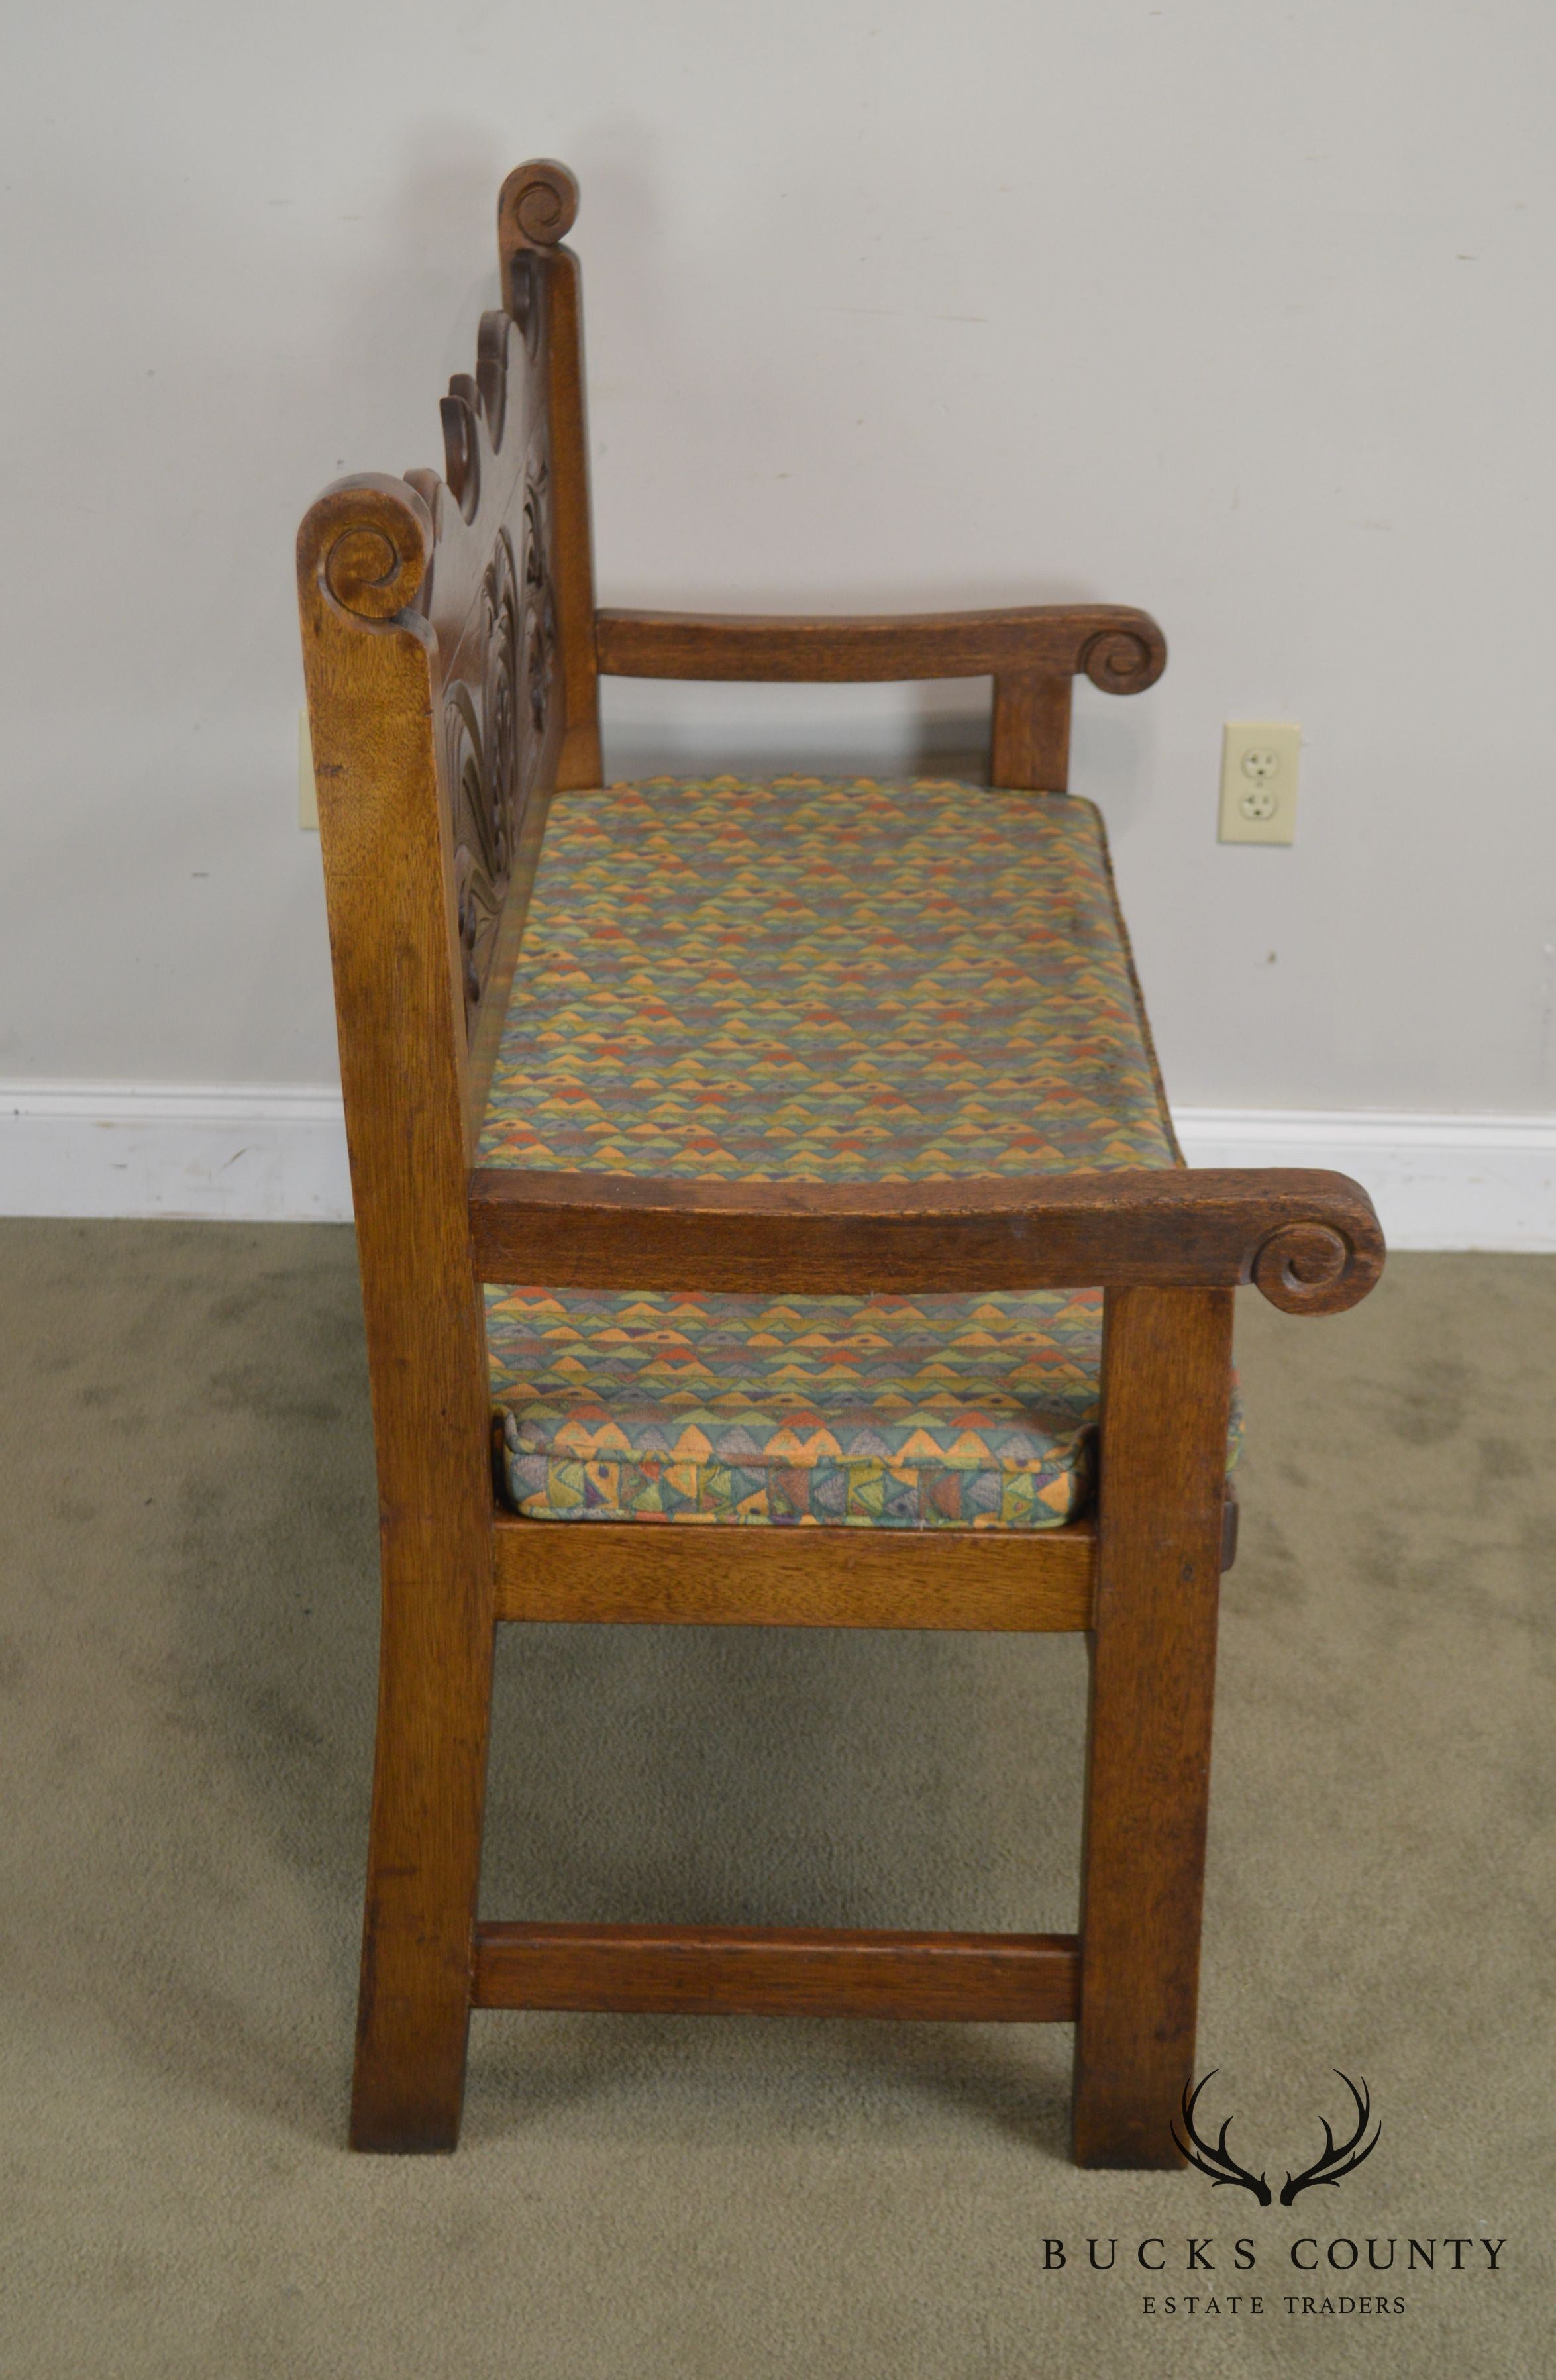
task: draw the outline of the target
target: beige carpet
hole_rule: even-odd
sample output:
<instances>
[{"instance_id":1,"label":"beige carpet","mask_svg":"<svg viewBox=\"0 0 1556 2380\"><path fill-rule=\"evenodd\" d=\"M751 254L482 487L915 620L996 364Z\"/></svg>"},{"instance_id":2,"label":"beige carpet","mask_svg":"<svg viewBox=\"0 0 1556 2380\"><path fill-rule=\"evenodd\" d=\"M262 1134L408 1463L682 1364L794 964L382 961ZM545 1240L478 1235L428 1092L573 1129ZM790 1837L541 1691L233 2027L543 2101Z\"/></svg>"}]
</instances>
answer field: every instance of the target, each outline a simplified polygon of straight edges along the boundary
<instances>
[{"instance_id":1,"label":"beige carpet","mask_svg":"<svg viewBox=\"0 0 1556 2380\"><path fill-rule=\"evenodd\" d=\"M1556 1259L1404 1257L1355 1315L1296 1322L1246 1296L1239 1338L1248 1414L1243 1555L1226 1591L1201 2042L1218 2122L1278 2186L1345 2109L1334 2067L1368 2080L1384 2133L1361 2171L1282 2212L1198 2177L1080 2175L1066 2163L1067 2031L481 2015L474 2021L465 2143L452 2161L355 2160L343 2150L376 1633L371 1451L352 1240L341 1228L18 1223L3 1225L4 1942L0 1961L0 2370L24 2375L521 2375L521 2379L1313 2373L1525 2375L1556 2372L1552 1614ZM1074 1924L1082 1650L1068 1641L560 1629L504 1633L485 1906L494 1913L1032 1928ZM1295 2273L1288 2251L1298 2239L1400 2240L1391 2274ZM1215 2290L1218 2312L1145 2313L1145 2297ZM1469 2242L1407 2274L1406 2240ZM1120 2242L1111 2272L1087 2268L1087 2235ZM1184 2272L1187 2239L1210 2236L1211 2275ZM1145 2273L1137 2246L1156 2237L1169 2269Z\"/></svg>"}]
</instances>

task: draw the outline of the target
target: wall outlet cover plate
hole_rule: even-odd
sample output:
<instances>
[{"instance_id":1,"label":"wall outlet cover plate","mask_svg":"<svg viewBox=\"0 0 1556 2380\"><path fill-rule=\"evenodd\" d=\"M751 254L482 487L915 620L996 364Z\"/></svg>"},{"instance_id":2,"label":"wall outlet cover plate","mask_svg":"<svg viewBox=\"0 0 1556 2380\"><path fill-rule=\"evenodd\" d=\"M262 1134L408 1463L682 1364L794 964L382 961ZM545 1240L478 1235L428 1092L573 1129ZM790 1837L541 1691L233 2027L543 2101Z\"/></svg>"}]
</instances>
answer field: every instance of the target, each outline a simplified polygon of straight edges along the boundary
<instances>
[{"instance_id":1,"label":"wall outlet cover plate","mask_svg":"<svg viewBox=\"0 0 1556 2380\"><path fill-rule=\"evenodd\" d=\"M1301 731L1292 722L1238 720L1224 723L1220 808L1219 839L1223 843L1253 843L1288 845L1294 843Z\"/></svg>"}]
</instances>

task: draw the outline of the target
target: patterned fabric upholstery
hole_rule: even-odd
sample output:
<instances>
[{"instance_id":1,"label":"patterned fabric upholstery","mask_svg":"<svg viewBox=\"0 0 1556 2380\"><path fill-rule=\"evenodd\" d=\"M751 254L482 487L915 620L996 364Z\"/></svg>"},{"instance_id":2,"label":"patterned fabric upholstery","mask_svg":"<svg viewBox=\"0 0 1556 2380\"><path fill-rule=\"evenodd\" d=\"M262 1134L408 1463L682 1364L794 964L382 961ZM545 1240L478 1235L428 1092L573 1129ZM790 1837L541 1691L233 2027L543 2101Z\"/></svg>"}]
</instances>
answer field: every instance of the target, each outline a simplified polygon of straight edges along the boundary
<instances>
[{"instance_id":1,"label":"patterned fabric upholstery","mask_svg":"<svg viewBox=\"0 0 1556 2380\"><path fill-rule=\"evenodd\" d=\"M728 1180L901 1180L1171 1163L1176 1159L1114 900L1100 817L1088 803L943 782L659 780L557 796L550 820L480 1146L483 1164ZM1101 1311L1099 1291L876 1300L591 1293L526 1287L488 1291L488 1337L511 1501L532 1517L1006 1528L1056 1526L1081 1510L1091 1485Z\"/></svg>"},{"instance_id":2,"label":"patterned fabric upholstery","mask_svg":"<svg viewBox=\"0 0 1556 2380\"><path fill-rule=\"evenodd\" d=\"M1090 1487L1100 1325L1100 1293L874 1300L638 1295L517 1290L493 1293L487 1318L495 1395L504 1411L508 1492L519 1510L536 1516L823 1523L913 1527L1031 1527L1060 1524L1078 1512Z\"/></svg>"},{"instance_id":3,"label":"patterned fabric upholstery","mask_svg":"<svg viewBox=\"0 0 1556 2380\"><path fill-rule=\"evenodd\" d=\"M942 783L787 780L659 781L559 796L553 808L480 1145L485 1164L720 1179L898 1180L1173 1162L1173 1154L1115 905L1100 815L1084 801Z\"/></svg>"}]
</instances>

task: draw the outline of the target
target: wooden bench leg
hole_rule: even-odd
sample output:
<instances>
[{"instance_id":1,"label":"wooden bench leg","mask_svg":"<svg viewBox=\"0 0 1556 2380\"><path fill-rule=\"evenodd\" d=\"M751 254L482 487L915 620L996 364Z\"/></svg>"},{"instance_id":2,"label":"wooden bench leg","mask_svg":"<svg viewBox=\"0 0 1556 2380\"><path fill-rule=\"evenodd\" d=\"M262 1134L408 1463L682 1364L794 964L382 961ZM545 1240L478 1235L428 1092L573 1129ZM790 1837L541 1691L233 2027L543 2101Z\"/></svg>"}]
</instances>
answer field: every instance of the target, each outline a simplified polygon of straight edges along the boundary
<instances>
[{"instance_id":1,"label":"wooden bench leg","mask_svg":"<svg viewBox=\"0 0 1556 2380\"><path fill-rule=\"evenodd\" d=\"M429 1543L419 1562L404 1548L385 1548L379 1710L350 2139L354 2149L398 2153L451 2151L456 2144L462 2107L488 1738L494 1624L489 1522L484 1536L455 1527L442 1547Z\"/></svg>"},{"instance_id":2,"label":"wooden bench leg","mask_svg":"<svg viewBox=\"0 0 1556 2380\"><path fill-rule=\"evenodd\" d=\"M1231 1357L1232 1291L1134 1288L1108 1293L1103 1353L1102 1456L1082 1897L1080 2017L1076 2027L1074 2153L1080 2166L1168 2168L1181 2162L1169 2130L1194 2059Z\"/></svg>"}]
</instances>

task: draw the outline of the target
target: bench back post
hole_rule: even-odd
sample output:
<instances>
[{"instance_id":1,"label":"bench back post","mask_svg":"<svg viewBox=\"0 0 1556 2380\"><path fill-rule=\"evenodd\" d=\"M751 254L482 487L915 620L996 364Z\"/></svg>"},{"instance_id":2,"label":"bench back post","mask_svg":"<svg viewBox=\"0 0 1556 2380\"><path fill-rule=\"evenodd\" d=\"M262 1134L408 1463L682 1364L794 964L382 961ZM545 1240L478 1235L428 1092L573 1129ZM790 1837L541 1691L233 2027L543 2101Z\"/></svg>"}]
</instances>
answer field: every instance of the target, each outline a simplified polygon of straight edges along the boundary
<instances>
[{"instance_id":1,"label":"bench back post","mask_svg":"<svg viewBox=\"0 0 1556 2380\"><path fill-rule=\"evenodd\" d=\"M298 537L298 582L377 1455L382 1585L380 1718L371 1819L372 1876L362 1949L362 2036L354 2097L353 2139L367 2148L450 2147L456 2130L478 1874L492 1612L492 1493L481 1454L487 1405L480 1295L471 1275L466 1211L468 1064L463 953L456 919L451 820L441 779L437 640L419 603L433 547L433 519L422 497L403 480L373 476L339 482L310 508ZM409 1766L392 1752L408 1740L427 1749Z\"/></svg>"},{"instance_id":2,"label":"bench back post","mask_svg":"<svg viewBox=\"0 0 1556 2380\"><path fill-rule=\"evenodd\" d=\"M498 200L498 235L504 307L522 328L533 305L536 281L543 283L547 333L545 402L549 421L557 638L562 668L565 722L555 777L556 789L596 786L602 777L594 626L595 600L581 300L581 274L577 257L559 244L577 215L578 185L566 167L553 159L521 164L507 179Z\"/></svg>"}]
</instances>

